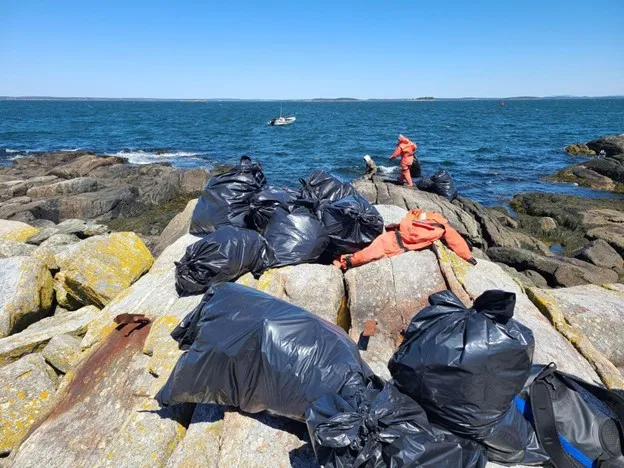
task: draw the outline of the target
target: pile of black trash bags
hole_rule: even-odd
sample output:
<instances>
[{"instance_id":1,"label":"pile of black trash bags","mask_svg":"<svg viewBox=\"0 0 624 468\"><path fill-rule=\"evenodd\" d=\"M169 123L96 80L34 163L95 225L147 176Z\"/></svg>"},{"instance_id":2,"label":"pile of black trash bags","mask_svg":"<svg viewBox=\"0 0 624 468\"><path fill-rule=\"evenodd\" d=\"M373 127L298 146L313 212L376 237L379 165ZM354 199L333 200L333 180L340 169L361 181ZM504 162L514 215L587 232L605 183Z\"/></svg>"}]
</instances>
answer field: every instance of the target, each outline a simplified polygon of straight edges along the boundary
<instances>
[{"instance_id":1,"label":"pile of black trash bags","mask_svg":"<svg viewBox=\"0 0 624 468\"><path fill-rule=\"evenodd\" d=\"M269 187L259 163L246 163L222 174L211 177L205 187L192 216L190 233L201 236L201 240L188 247L186 254L176 265L176 288L180 295L204 293L215 284L235 280L249 271L256 277L269 268L319 261L329 263L341 254L353 253L367 246L383 232L383 219L374 207L351 185L322 170L313 172L307 179L301 179L302 188L298 191Z\"/></svg>"},{"instance_id":2,"label":"pile of black trash bags","mask_svg":"<svg viewBox=\"0 0 624 468\"><path fill-rule=\"evenodd\" d=\"M468 308L449 290L430 296L430 305L413 317L404 340L388 364L393 380L387 383L375 376L360 356L358 348L344 330L296 306L253 289L233 283L223 283L211 288L200 303L171 334L184 351L167 382L156 396L161 407L184 403L215 403L234 406L250 414L263 411L305 422L318 462L325 467L484 467L488 459L502 464L547 465L561 468L624 467L621 442L624 400L612 392L558 372L554 366L532 366L534 342L532 331L513 319L516 294L495 290L485 292Z\"/></svg>"}]
</instances>

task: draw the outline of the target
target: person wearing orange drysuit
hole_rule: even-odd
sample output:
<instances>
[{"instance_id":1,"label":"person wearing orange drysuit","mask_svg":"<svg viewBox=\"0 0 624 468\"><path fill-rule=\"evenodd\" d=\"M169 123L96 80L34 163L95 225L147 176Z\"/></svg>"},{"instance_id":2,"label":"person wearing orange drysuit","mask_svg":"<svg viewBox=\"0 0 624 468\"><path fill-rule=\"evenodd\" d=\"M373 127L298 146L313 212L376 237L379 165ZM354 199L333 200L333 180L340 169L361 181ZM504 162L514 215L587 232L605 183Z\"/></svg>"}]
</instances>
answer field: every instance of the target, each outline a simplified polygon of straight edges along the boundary
<instances>
[{"instance_id":1,"label":"person wearing orange drysuit","mask_svg":"<svg viewBox=\"0 0 624 468\"><path fill-rule=\"evenodd\" d=\"M401 175L399 179L400 184L406 181L408 186L413 186L413 184L410 172L410 167L414 160L414 154L417 149L417 145L403 135L399 135L396 149L390 158L391 161L401 155Z\"/></svg>"},{"instance_id":2,"label":"person wearing orange drysuit","mask_svg":"<svg viewBox=\"0 0 624 468\"><path fill-rule=\"evenodd\" d=\"M441 214L436 212L425 212L421 210L410 210L398 225L390 225L386 227L387 231L379 236L367 247L351 255L343 255L336 261L336 265L345 270L352 267L363 265L382 258L395 256L407 251L420 250L428 247L433 244L436 240L441 239L460 257L472 264L476 264L476 260L472 256L469 246L459 233L455 230Z\"/></svg>"}]
</instances>

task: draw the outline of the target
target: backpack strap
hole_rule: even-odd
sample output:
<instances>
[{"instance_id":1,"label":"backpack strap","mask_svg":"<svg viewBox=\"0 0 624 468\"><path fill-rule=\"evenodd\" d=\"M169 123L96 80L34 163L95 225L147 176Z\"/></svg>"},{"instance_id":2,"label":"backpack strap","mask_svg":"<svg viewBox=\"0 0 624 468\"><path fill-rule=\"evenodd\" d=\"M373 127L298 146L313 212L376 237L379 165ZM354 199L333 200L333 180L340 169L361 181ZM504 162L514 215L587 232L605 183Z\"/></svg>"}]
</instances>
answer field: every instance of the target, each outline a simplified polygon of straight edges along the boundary
<instances>
[{"instance_id":1,"label":"backpack strap","mask_svg":"<svg viewBox=\"0 0 624 468\"><path fill-rule=\"evenodd\" d=\"M576 468L577 466L566 452L563 447L557 431L551 395L549 388L553 386L548 379L554 379L554 373L556 369L556 365L552 362L540 372L531 385L529 395L533 418L535 431L540 443L550 457L553 465L557 468Z\"/></svg>"}]
</instances>

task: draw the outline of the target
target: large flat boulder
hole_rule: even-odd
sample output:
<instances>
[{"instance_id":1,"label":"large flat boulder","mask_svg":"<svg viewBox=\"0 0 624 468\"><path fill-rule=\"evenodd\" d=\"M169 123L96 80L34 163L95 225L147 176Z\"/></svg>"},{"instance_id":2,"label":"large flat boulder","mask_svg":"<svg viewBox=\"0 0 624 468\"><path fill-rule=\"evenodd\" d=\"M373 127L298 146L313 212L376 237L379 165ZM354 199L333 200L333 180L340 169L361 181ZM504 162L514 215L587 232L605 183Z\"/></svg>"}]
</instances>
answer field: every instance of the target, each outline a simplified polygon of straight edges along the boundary
<instances>
[{"instance_id":1,"label":"large flat boulder","mask_svg":"<svg viewBox=\"0 0 624 468\"><path fill-rule=\"evenodd\" d=\"M256 283L246 285L252 287L303 308L316 315L334 324L340 324L346 314L346 305L344 284L342 274L337 267L315 264L302 264L269 270L262 275Z\"/></svg>"},{"instance_id":2,"label":"large flat boulder","mask_svg":"<svg viewBox=\"0 0 624 468\"><path fill-rule=\"evenodd\" d=\"M59 180L57 176L35 176L33 177L29 177L25 179L20 179L7 181L0 183L0 201L4 201L19 197L25 196L28 190L33 187L50 184Z\"/></svg>"},{"instance_id":3,"label":"large flat boulder","mask_svg":"<svg viewBox=\"0 0 624 468\"><path fill-rule=\"evenodd\" d=\"M617 367L624 368L624 292L593 285L585 285L568 288L546 290L534 288L530 291L552 316L561 314L569 324L586 336L597 350L603 354Z\"/></svg>"},{"instance_id":4,"label":"large flat boulder","mask_svg":"<svg viewBox=\"0 0 624 468\"><path fill-rule=\"evenodd\" d=\"M29 355L0 369L0 456L6 455L16 448L20 441L30 429L34 423L50 405L53 396L56 390L56 375L40 355Z\"/></svg>"},{"instance_id":5,"label":"large flat boulder","mask_svg":"<svg viewBox=\"0 0 624 468\"><path fill-rule=\"evenodd\" d=\"M429 295L446 289L446 284L434 253L429 250L409 252L390 258L386 258L348 270L345 274L345 279L351 322L350 336L361 348L363 358L379 376L389 378L387 363L401 340L401 332L406 329L413 316L428 304ZM371 337L362 336L365 324L369 320L377 321L377 333Z\"/></svg>"},{"instance_id":6,"label":"large flat boulder","mask_svg":"<svg viewBox=\"0 0 624 468\"><path fill-rule=\"evenodd\" d=\"M42 185L29 188L26 193L27 196L33 198L43 198L61 194L62 195L90 192L96 191L98 188L97 180L87 177L80 177L75 179L65 180L48 185Z\"/></svg>"},{"instance_id":7,"label":"large flat boulder","mask_svg":"<svg viewBox=\"0 0 624 468\"><path fill-rule=\"evenodd\" d=\"M611 269L599 267L581 260L555 256L546 257L530 251L519 248L499 247L489 248L487 252L490 259L510 266L520 271L531 270L535 271L545 278L551 287L560 286L567 287L585 284L603 284L617 282L618 274Z\"/></svg>"},{"instance_id":8,"label":"large flat boulder","mask_svg":"<svg viewBox=\"0 0 624 468\"><path fill-rule=\"evenodd\" d=\"M512 292L516 294L516 303L514 318L532 330L535 338L535 349L533 362L537 364L547 364L555 361L561 371L570 373L588 381L601 382L592 366L575 348L568 340L558 332L542 314L520 287L504 270L494 263L486 260L479 260L476 266L469 265L445 247L440 246L438 250L440 254L440 262L446 264L452 272L463 290L473 300L487 290L496 289Z\"/></svg>"},{"instance_id":9,"label":"large flat boulder","mask_svg":"<svg viewBox=\"0 0 624 468\"><path fill-rule=\"evenodd\" d=\"M143 242L135 233L127 232L92 237L70 246L54 257L60 270L55 277L59 286L77 301L86 305L92 304L100 307L104 306L148 271L154 260L151 254Z\"/></svg>"},{"instance_id":10,"label":"large flat boulder","mask_svg":"<svg viewBox=\"0 0 624 468\"><path fill-rule=\"evenodd\" d=\"M80 336L85 334L90 323L97 317L99 310L93 306L88 306L76 311L68 312L43 319L37 322L20 332L4 338L0 338L0 367L8 364L20 358L24 355L36 352L42 350L51 339L58 335L69 334L75 336Z\"/></svg>"},{"instance_id":11,"label":"large flat boulder","mask_svg":"<svg viewBox=\"0 0 624 468\"><path fill-rule=\"evenodd\" d=\"M0 338L4 337L17 332L47 315L52 306L53 300L53 284L51 275L47 268L40 260L29 257L12 257L5 259L0 259Z\"/></svg>"},{"instance_id":12,"label":"large flat boulder","mask_svg":"<svg viewBox=\"0 0 624 468\"><path fill-rule=\"evenodd\" d=\"M39 230L23 222L7 220L0 220L0 240L4 240L18 242L24 242L37 233Z\"/></svg>"},{"instance_id":13,"label":"large flat boulder","mask_svg":"<svg viewBox=\"0 0 624 468\"><path fill-rule=\"evenodd\" d=\"M91 154L81 156L66 164L54 168L49 171L49 174L65 179L72 179L89 175L89 173L99 167L125 163L128 161L123 158L111 156L98 156Z\"/></svg>"},{"instance_id":14,"label":"large flat boulder","mask_svg":"<svg viewBox=\"0 0 624 468\"><path fill-rule=\"evenodd\" d=\"M624 255L624 227L623 223L618 225L612 225L594 228L588 231L586 235L591 240L601 239L605 241L621 255Z\"/></svg>"},{"instance_id":15,"label":"large flat boulder","mask_svg":"<svg viewBox=\"0 0 624 468\"><path fill-rule=\"evenodd\" d=\"M624 262L622 258L615 249L602 239L596 239L572 253L573 257L593 264L601 267L614 269L621 272L624 266Z\"/></svg>"},{"instance_id":16,"label":"large flat boulder","mask_svg":"<svg viewBox=\"0 0 624 468\"><path fill-rule=\"evenodd\" d=\"M130 216L138 212L135 203L138 196L138 189L130 185L121 185L102 189L95 192L88 192L55 198L47 199L46 202L50 205L48 219L58 222L64 219L73 218L97 220L108 220L126 216ZM57 219L52 219L54 215Z\"/></svg>"}]
</instances>

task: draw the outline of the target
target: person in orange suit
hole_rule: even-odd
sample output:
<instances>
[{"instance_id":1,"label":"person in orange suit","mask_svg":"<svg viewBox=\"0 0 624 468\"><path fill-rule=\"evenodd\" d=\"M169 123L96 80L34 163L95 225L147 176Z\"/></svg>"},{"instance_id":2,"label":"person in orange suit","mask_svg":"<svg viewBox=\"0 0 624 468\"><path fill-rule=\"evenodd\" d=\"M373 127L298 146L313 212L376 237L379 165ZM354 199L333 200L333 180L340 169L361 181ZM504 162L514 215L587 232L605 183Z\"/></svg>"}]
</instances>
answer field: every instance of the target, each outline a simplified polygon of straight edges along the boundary
<instances>
[{"instance_id":1,"label":"person in orange suit","mask_svg":"<svg viewBox=\"0 0 624 468\"><path fill-rule=\"evenodd\" d=\"M406 181L408 186L413 186L413 184L410 172L410 168L414 160L414 154L417 149L417 145L403 135L399 135L396 148L389 160L393 160L399 156L401 156L401 175L398 182L402 183Z\"/></svg>"},{"instance_id":2,"label":"person in orange suit","mask_svg":"<svg viewBox=\"0 0 624 468\"><path fill-rule=\"evenodd\" d=\"M379 236L367 247L351 255L343 255L334 263L344 270L369 263L382 258L395 256L407 251L421 250L430 246L438 239L442 239L448 247L452 249L461 258L474 265L476 261L472 256L469 246L459 233L455 230L441 214L436 212L425 212L421 210L410 210L398 225L390 225L386 227L387 231Z\"/></svg>"}]
</instances>

